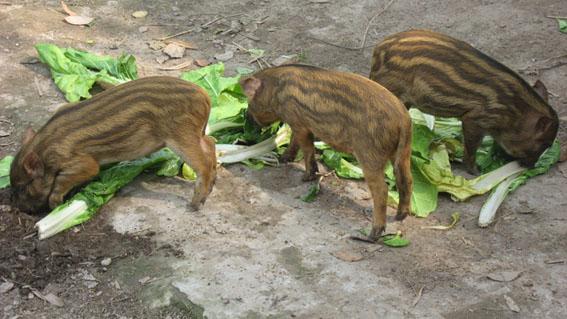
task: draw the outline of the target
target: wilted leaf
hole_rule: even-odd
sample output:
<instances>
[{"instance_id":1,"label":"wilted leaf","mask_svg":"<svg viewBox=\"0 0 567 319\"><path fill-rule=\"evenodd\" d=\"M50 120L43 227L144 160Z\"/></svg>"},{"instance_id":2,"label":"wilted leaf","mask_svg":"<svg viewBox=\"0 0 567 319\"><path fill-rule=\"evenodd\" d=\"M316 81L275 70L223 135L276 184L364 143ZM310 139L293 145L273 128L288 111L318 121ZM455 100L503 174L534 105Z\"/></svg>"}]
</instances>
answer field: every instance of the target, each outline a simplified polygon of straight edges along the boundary
<instances>
[{"instance_id":1,"label":"wilted leaf","mask_svg":"<svg viewBox=\"0 0 567 319\"><path fill-rule=\"evenodd\" d=\"M452 221L449 225L442 225L426 226L422 226L421 229L425 229L444 230L448 230L452 228L457 224L460 219L460 213L456 212L451 215Z\"/></svg>"},{"instance_id":2,"label":"wilted leaf","mask_svg":"<svg viewBox=\"0 0 567 319\"><path fill-rule=\"evenodd\" d=\"M344 261L350 262L354 262L362 260L364 257L360 254L359 253L345 250L341 250L341 251L334 252L333 255L337 258Z\"/></svg>"},{"instance_id":3,"label":"wilted leaf","mask_svg":"<svg viewBox=\"0 0 567 319\"><path fill-rule=\"evenodd\" d=\"M521 275L522 271L500 271L502 272L497 272L486 275L488 276L486 277L494 281L503 282L510 282L516 279Z\"/></svg>"},{"instance_id":4,"label":"wilted leaf","mask_svg":"<svg viewBox=\"0 0 567 319\"><path fill-rule=\"evenodd\" d=\"M87 17L75 15L76 16L68 16L64 18L67 23L74 25L87 25L91 23L94 19L90 17Z\"/></svg>"},{"instance_id":5,"label":"wilted leaf","mask_svg":"<svg viewBox=\"0 0 567 319\"><path fill-rule=\"evenodd\" d=\"M136 11L132 13L132 16L135 18L143 18L147 16L148 14L148 12L143 10L139 10L141 11Z\"/></svg>"}]
</instances>

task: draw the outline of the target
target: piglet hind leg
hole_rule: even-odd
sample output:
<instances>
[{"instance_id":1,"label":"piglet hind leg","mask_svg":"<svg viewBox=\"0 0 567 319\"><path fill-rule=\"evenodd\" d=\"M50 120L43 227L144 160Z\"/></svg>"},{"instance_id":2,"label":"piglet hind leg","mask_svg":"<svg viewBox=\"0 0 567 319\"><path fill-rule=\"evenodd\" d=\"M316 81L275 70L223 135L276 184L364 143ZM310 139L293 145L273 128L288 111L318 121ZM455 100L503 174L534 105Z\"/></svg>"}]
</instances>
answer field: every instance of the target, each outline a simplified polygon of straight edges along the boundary
<instances>
[{"instance_id":1,"label":"piglet hind leg","mask_svg":"<svg viewBox=\"0 0 567 319\"><path fill-rule=\"evenodd\" d=\"M410 212L411 198L413 187L413 177L411 171L411 141L408 140L399 147L395 158L393 162L394 164L394 172L396 179L396 186L399 193L399 202L397 212L395 219L398 220L404 220Z\"/></svg>"},{"instance_id":2,"label":"piglet hind leg","mask_svg":"<svg viewBox=\"0 0 567 319\"><path fill-rule=\"evenodd\" d=\"M62 165L63 169L59 172L54 181L53 189L49 197L49 207L53 209L63 202L64 197L71 189L88 181L94 177L99 173L99 164L93 157L86 155L75 155L67 162Z\"/></svg>"},{"instance_id":3,"label":"piglet hind leg","mask_svg":"<svg viewBox=\"0 0 567 319\"><path fill-rule=\"evenodd\" d=\"M467 171L471 174L475 175L479 175L479 171L476 165L476 152L478 148L481 144L484 136L480 127L475 124L475 119L468 118L466 115L462 119L462 124L464 140L464 161Z\"/></svg>"},{"instance_id":4,"label":"piglet hind leg","mask_svg":"<svg viewBox=\"0 0 567 319\"><path fill-rule=\"evenodd\" d=\"M296 129L292 128L293 134L293 138L291 148L295 142L302 151L304 156L305 166L305 173L302 179L304 181L311 181L317 178L318 169L317 164L315 159L314 136L309 130L305 129Z\"/></svg>"},{"instance_id":5,"label":"piglet hind leg","mask_svg":"<svg viewBox=\"0 0 567 319\"><path fill-rule=\"evenodd\" d=\"M191 208L196 211L204 204L214 185L216 178L216 165L215 144L213 139L207 136L186 136L181 140L171 141L167 143L168 147L172 148L175 152L181 156L185 162L189 165L196 171L197 177L194 194L191 203Z\"/></svg>"},{"instance_id":6,"label":"piglet hind leg","mask_svg":"<svg viewBox=\"0 0 567 319\"><path fill-rule=\"evenodd\" d=\"M368 241L375 242L382 234L385 231L386 225L387 195L388 190L384 175L384 166L374 162L366 160L359 160L363 168L364 175L373 199L373 210L372 227L368 236Z\"/></svg>"}]
</instances>

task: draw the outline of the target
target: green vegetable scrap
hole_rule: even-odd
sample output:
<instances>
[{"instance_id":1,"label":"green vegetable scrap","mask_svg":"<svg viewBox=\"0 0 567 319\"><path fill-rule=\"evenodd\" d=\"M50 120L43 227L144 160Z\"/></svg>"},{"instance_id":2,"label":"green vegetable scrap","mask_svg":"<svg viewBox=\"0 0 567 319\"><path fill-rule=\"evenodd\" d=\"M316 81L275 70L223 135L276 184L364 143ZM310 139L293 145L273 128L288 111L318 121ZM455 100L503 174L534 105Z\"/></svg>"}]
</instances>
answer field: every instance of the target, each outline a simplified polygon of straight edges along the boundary
<instances>
[{"instance_id":1,"label":"green vegetable scrap","mask_svg":"<svg viewBox=\"0 0 567 319\"><path fill-rule=\"evenodd\" d=\"M567 33L567 20L565 19L559 19L559 18L555 20L557 20L560 32L565 33Z\"/></svg>"},{"instance_id":2,"label":"green vegetable scrap","mask_svg":"<svg viewBox=\"0 0 567 319\"><path fill-rule=\"evenodd\" d=\"M437 118L411 108L410 113L413 122L412 143L412 172L414 183L412 198L412 213L420 217L425 217L436 209L438 192L449 193L454 200L461 201L496 189L483 208L483 212L496 210L506 195L536 175L545 173L559 158L559 146L557 142L542 155L535 168L528 170L511 161L492 139L486 138L477 154L477 163L483 175L470 179L453 174L450 161L462 161L463 151L461 121L453 118ZM212 108L206 132L217 139L217 159L221 163L241 162L258 170L265 165L278 165L277 154L281 154L285 145L289 143L291 136L291 128L278 122L262 130L249 122L246 115L247 100L239 84L239 77L252 71L244 68L237 69L238 75L233 77L224 77L224 64L219 63L181 74L182 79L195 83L205 89L211 98ZM49 44L38 44L36 48L42 61L50 67L54 81L70 102L90 97L89 91L96 82L117 84L138 78L134 56L124 55L118 58L100 56L70 48L65 49ZM81 217L65 217L72 221L56 226L59 231L88 219L99 207L111 198L116 190L128 182L147 167L137 160L118 164L102 171L97 181L88 185L70 201L55 209L46 219L52 223L55 217L76 211ZM316 147L322 151L322 161L340 177L354 179L364 179L363 173L353 155L338 152L321 142L317 142ZM159 162L158 175L171 176L179 174L181 159L168 150L163 150L146 158L150 166ZM398 203L399 195L396 191L395 179L392 166L387 165L385 179L388 185L388 204L393 205ZM8 186L9 159L4 158L0 163L0 188ZM183 165L182 173L185 178L194 179L196 174L187 165ZM304 200L309 201L316 197L319 187L312 186ZM256 58L263 56L262 50L249 50L250 55ZM566 20L558 20L561 30L567 29ZM403 239L399 233L395 240Z\"/></svg>"},{"instance_id":3,"label":"green vegetable scrap","mask_svg":"<svg viewBox=\"0 0 567 319\"><path fill-rule=\"evenodd\" d=\"M13 156L7 156L0 160L0 189L6 188L6 187L10 186L10 176L9 178L10 168L11 164L14 158Z\"/></svg>"},{"instance_id":4,"label":"green vegetable scrap","mask_svg":"<svg viewBox=\"0 0 567 319\"><path fill-rule=\"evenodd\" d=\"M381 237L383 240L384 245L391 247L397 248L404 247L408 246L410 243L410 241L404 237L403 236L401 231L399 231L395 234L388 234Z\"/></svg>"},{"instance_id":5,"label":"green vegetable scrap","mask_svg":"<svg viewBox=\"0 0 567 319\"><path fill-rule=\"evenodd\" d=\"M209 122L210 125L215 123L222 119L228 118L237 115L243 109L247 108L247 103L246 98L241 89L239 83L239 76L231 77L224 77L224 63L217 63L195 70L188 72L184 72L180 78L194 83L205 89L211 98L212 106Z\"/></svg>"},{"instance_id":6,"label":"green vegetable scrap","mask_svg":"<svg viewBox=\"0 0 567 319\"><path fill-rule=\"evenodd\" d=\"M35 224L39 231L39 236L41 240L52 236L59 232L79 224L91 218L94 213L112 198L119 189L129 183L138 175L147 169L156 168L161 171L173 161L178 159L177 155L168 149L163 149L146 157L137 160L122 162L101 171L95 180L91 182L69 200L56 208L46 217Z\"/></svg>"},{"instance_id":7,"label":"green vegetable scrap","mask_svg":"<svg viewBox=\"0 0 567 319\"><path fill-rule=\"evenodd\" d=\"M76 102L83 98L91 98L89 91L96 82L104 82L112 84L117 84L132 80L138 77L135 59L132 55L123 55L117 59L109 56L98 56L90 53L69 48L60 48L51 44L37 44L35 47L39 55L40 60L49 66L53 78L57 86L65 95L66 99L70 102Z\"/></svg>"},{"instance_id":8,"label":"green vegetable scrap","mask_svg":"<svg viewBox=\"0 0 567 319\"><path fill-rule=\"evenodd\" d=\"M315 183L309 187L308 193L301 197L301 200L309 203L315 201L316 198L320 190L320 184L321 183L317 182Z\"/></svg>"}]
</instances>

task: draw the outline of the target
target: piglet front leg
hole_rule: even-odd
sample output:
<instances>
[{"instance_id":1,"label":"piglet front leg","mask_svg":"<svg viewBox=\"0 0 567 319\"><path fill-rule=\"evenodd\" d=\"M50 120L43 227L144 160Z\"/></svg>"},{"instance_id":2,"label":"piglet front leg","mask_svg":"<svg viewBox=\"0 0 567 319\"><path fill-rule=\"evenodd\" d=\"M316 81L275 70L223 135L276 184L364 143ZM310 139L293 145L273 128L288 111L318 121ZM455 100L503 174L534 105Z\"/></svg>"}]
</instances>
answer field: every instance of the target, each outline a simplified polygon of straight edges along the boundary
<instances>
[{"instance_id":1,"label":"piglet front leg","mask_svg":"<svg viewBox=\"0 0 567 319\"><path fill-rule=\"evenodd\" d=\"M77 155L63 165L60 165L64 168L59 172L54 181L53 189L49 197L49 207L53 209L62 203L66 194L75 187L88 181L97 175L99 171L99 164L93 157L86 155Z\"/></svg>"}]
</instances>

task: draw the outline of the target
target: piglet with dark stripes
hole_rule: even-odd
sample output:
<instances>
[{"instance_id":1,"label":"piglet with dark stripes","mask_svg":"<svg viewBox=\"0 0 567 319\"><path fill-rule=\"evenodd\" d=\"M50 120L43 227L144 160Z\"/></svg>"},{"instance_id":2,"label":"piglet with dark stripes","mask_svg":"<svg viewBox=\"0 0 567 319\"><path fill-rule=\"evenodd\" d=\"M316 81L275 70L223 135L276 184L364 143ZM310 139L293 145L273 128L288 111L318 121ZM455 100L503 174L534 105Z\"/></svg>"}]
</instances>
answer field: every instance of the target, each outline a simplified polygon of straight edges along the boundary
<instances>
[{"instance_id":1,"label":"piglet with dark stripes","mask_svg":"<svg viewBox=\"0 0 567 319\"><path fill-rule=\"evenodd\" d=\"M396 97L383 87L368 79L354 74L331 71L304 65L286 65L261 71L240 82L249 101L248 112L258 124L267 125L279 120L289 123L293 133L291 144L283 156L284 161L294 159L299 148L303 151L306 170L303 180L311 180L316 177L317 165L315 160L314 139L318 138L340 151L353 153L360 163L374 201L373 225L368 240L375 240L384 231L386 223L387 186L384 179L384 170L388 160L393 162L400 199L396 218L401 220L409 213L412 188L412 177L410 169L411 141L411 123L408 111Z\"/></svg>"},{"instance_id":2,"label":"piglet with dark stripes","mask_svg":"<svg viewBox=\"0 0 567 319\"><path fill-rule=\"evenodd\" d=\"M557 114L548 103L548 92L543 84L538 80L532 88L520 76L505 66L463 41L436 32L425 30L411 30L389 36L376 46L374 50L370 77L388 89L401 99L409 107L416 107L425 112L442 117L459 117L462 121L465 151L464 161L469 172L476 173L475 154L485 135L490 135L511 156L518 159L525 166L532 167L540 156L553 142L557 134L559 123Z\"/></svg>"},{"instance_id":3,"label":"piglet with dark stripes","mask_svg":"<svg viewBox=\"0 0 567 319\"><path fill-rule=\"evenodd\" d=\"M24 211L35 212L58 206L70 190L90 180L98 174L100 165L139 158L165 147L171 148L196 170L198 177L191 205L195 210L204 203L213 186L216 175L216 161L214 140L203 134L210 112L210 99L205 91L192 83L170 77L148 77L116 86L96 95L88 100L63 106L53 116L36 134L31 128L26 133L20 150L13 161L10 174L13 203Z\"/></svg>"}]
</instances>

